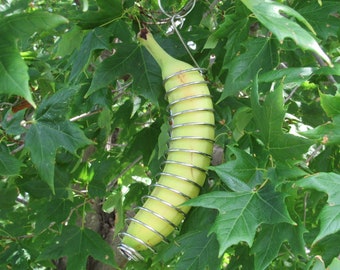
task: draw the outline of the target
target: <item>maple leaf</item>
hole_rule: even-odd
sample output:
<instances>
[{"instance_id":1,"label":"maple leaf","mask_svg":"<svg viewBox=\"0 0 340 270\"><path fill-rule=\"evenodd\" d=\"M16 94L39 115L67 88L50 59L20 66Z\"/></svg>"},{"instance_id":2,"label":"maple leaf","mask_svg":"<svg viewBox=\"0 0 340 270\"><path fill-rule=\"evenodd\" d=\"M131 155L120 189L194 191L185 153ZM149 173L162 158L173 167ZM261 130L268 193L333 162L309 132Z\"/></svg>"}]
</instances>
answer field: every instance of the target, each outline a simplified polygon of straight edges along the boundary
<instances>
[{"instance_id":1,"label":"maple leaf","mask_svg":"<svg viewBox=\"0 0 340 270\"><path fill-rule=\"evenodd\" d=\"M315 174L298 181L296 185L302 188L314 189L319 191L324 192L328 195L327 205L324 206L319 216L319 219L321 224L319 233L315 239L313 245L320 240L325 238L327 236L335 233L340 230L340 199L339 195L340 191L340 175L333 173L328 173L320 172L322 173Z\"/></svg>"},{"instance_id":2,"label":"maple leaf","mask_svg":"<svg viewBox=\"0 0 340 270\"><path fill-rule=\"evenodd\" d=\"M219 256L223 255L227 248L242 241L246 241L250 247L252 245L258 226L263 223L272 224L284 222L294 224L287 211L284 200L284 195L275 191L271 184L267 184L260 189L255 191L251 190L249 191L233 192L217 191L202 195L185 203L187 205L218 209L220 213L211 229L210 233L216 233L220 245Z\"/></svg>"},{"instance_id":3,"label":"maple leaf","mask_svg":"<svg viewBox=\"0 0 340 270\"><path fill-rule=\"evenodd\" d=\"M217 269L220 263L220 259L218 259L218 243L214 235L207 236L208 232L208 228L204 230L198 230L187 233L176 238L176 244L171 246L162 256L166 258L173 258L177 254L184 252L176 264L175 269L186 269L190 270L203 269Z\"/></svg>"},{"instance_id":4,"label":"maple leaf","mask_svg":"<svg viewBox=\"0 0 340 270\"><path fill-rule=\"evenodd\" d=\"M75 154L77 149L84 146L92 143L76 125L68 120L66 118L68 110L68 105L71 100L74 93L75 93L75 89L67 89L56 92L57 93L48 99L42 102L35 114L35 118L27 133L25 140L25 146L30 150L33 163L34 163L38 170L41 177L49 186L54 193L54 176L55 158L58 148L62 147L63 148L71 153Z\"/></svg>"},{"instance_id":5,"label":"maple leaf","mask_svg":"<svg viewBox=\"0 0 340 270\"><path fill-rule=\"evenodd\" d=\"M283 86L282 82L274 91L269 92L262 106L259 102L258 87L257 79L256 77L253 85L251 101L253 112L253 117L258 129L256 133L254 133L263 143L266 150L273 156L275 160L285 162L288 160L296 160L301 159L302 155L307 151L312 142L307 139L289 134L284 133L282 129L282 125L285 113L283 95Z\"/></svg>"},{"instance_id":6,"label":"maple leaf","mask_svg":"<svg viewBox=\"0 0 340 270\"><path fill-rule=\"evenodd\" d=\"M305 255L305 248L303 236L304 230L303 226L295 226L285 223L279 223L275 224L264 224L261 229L257 236L251 249L251 254L254 254L254 269L265 269L277 256L283 243L287 241L290 245L294 252L294 254L298 254Z\"/></svg>"},{"instance_id":7,"label":"maple leaf","mask_svg":"<svg viewBox=\"0 0 340 270\"><path fill-rule=\"evenodd\" d=\"M161 82L162 82L160 69L143 48L142 48L136 44L117 44L117 51L114 55L106 59L100 64L95 72L90 88L86 95L88 96L100 89L105 87L109 84L122 77L127 75L131 75L133 80L132 83L132 88L140 94L157 105L159 94L164 91ZM132 65L136 68L131 69Z\"/></svg>"},{"instance_id":8,"label":"maple leaf","mask_svg":"<svg viewBox=\"0 0 340 270\"><path fill-rule=\"evenodd\" d=\"M53 259L57 259L66 256L68 260L67 266L67 270L79 269L80 270L85 270L88 256L92 256L93 258L111 266L116 267L113 251L107 242L104 241L98 234L91 230L86 228L81 228L74 226L65 226L62 233L53 240L51 245L47 246L39 256L37 260L39 261Z\"/></svg>"},{"instance_id":9,"label":"maple leaf","mask_svg":"<svg viewBox=\"0 0 340 270\"><path fill-rule=\"evenodd\" d=\"M9 152L3 151L0 147L0 175L8 176L13 175L18 175L20 171L20 168L23 164L17 159L8 153Z\"/></svg>"},{"instance_id":10,"label":"maple leaf","mask_svg":"<svg viewBox=\"0 0 340 270\"><path fill-rule=\"evenodd\" d=\"M322 49L313 36L295 21L290 19L289 16L301 22L314 34L315 33L312 27L304 17L296 11L288 6L278 3L274 1L252 0L242 0L243 4L255 14L256 18L270 30L282 43L285 38L289 38L295 41L295 43L303 49L312 51L316 53L321 57L329 64L331 64L331 61L327 55Z\"/></svg>"},{"instance_id":11,"label":"maple leaf","mask_svg":"<svg viewBox=\"0 0 340 270\"><path fill-rule=\"evenodd\" d=\"M257 168L258 164L255 158L243 151L237 148L229 146L229 150L235 155L235 159L222 164L218 166L211 167L210 170L215 171L224 183L232 190L237 192L240 191L249 191L262 181L262 172Z\"/></svg>"}]
</instances>

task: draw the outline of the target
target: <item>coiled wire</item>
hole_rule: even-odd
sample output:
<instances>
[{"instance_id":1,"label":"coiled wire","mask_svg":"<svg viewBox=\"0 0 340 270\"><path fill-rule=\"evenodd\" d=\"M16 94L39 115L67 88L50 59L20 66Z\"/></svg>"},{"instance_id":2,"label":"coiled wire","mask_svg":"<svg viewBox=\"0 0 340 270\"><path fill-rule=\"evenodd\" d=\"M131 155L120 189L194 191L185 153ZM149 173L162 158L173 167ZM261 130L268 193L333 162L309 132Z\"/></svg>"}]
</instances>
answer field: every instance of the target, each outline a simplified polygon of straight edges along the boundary
<instances>
[{"instance_id":1,"label":"coiled wire","mask_svg":"<svg viewBox=\"0 0 340 270\"><path fill-rule=\"evenodd\" d=\"M197 94L194 95L183 97L169 103L168 108L170 112L170 117L173 119L178 116L195 112L207 111L213 113L213 109L209 108L200 108L183 110L175 113L171 113L172 107L176 104L183 101L205 97L212 97L208 94ZM136 261L143 260L143 256L135 249L123 243L121 243L117 248L130 260L134 260ZM198 190L202 187L194 181L185 177L164 171L160 173L155 177L168 176L191 185ZM159 237L160 237L162 242L168 243L167 238L151 226L135 218L128 218L125 220L129 223L135 222L152 232ZM183 218L187 215L178 207L165 200L152 195L147 195L142 198L143 202L148 199L157 201L173 209L183 216ZM143 211L148 213L161 220L175 229L177 229L177 225L154 211L145 207L138 206L133 210ZM215 140L201 136L170 136L169 145L172 141L185 140L200 140L207 141L213 144ZM201 151L190 149L169 147L168 153L178 152L181 153L192 153L201 155L211 160L211 155ZM193 164L170 159L166 159L163 164L174 164L191 168L206 173L206 168L202 168ZM184 201L191 199L191 197L171 187L157 183L152 185L153 188L160 188L171 192L182 197ZM127 237L131 238L145 247L152 252L156 253L154 248L136 236L125 232L119 234L119 238ZM174 91L190 85L197 85L208 84L205 80L185 83L167 90L166 97ZM180 124L172 125L170 132L177 128L185 126L204 125L214 128L214 124L198 121L200 122L191 122ZM202 73L203 69L194 67L189 69L179 71L167 77L163 80L163 85L170 79L177 75L189 72L197 71Z\"/></svg>"}]
</instances>

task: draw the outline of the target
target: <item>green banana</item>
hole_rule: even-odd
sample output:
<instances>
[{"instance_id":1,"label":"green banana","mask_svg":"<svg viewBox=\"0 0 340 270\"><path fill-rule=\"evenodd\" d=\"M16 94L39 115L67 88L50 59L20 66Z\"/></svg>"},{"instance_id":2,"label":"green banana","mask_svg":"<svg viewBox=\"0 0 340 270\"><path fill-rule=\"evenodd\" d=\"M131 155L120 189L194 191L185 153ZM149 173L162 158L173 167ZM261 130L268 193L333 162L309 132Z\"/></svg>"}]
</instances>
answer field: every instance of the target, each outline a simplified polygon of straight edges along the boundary
<instances>
[{"instance_id":1,"label":"green banana","mask_svg":"<svg viewBox=\"0 0 340 270\"><path fill-rule=\"evenodd\" d=\"M164 168L156 185L147 199L131 221L122 239L121 250L129 257L137 260L142 258L138 252L151 248L162 241L166 241L166 237L181 224L190 207L180 205L189 199L198 196L201 187L204 183L207 169L210 164L213 149L214 133L214 121L213 105L207 85L198 69L185 62L175 59L162 49L147 29L143 29L138 35L138 40L149 52L160 66L167 96L172 124L168 153Z\"/></svg>"}]
</instances>

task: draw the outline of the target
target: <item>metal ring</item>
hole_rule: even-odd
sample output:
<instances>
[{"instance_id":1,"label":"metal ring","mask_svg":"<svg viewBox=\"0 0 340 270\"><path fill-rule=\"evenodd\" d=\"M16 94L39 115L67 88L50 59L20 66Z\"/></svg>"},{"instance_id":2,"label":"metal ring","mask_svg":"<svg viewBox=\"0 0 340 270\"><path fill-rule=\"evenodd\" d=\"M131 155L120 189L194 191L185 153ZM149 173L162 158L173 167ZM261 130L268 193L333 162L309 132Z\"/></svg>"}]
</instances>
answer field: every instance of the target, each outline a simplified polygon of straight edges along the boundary
<instances>
[{"instance_id":1,"label":"metal ring","mask_svg":"<svg viewBox=\"0 0 340 270\"><path fill-rule=\"evenodd\" d=\"M171 126L171 129L173 129L181 127L189 126L202 125L212 127L214 128L215 126L214 124L203 122L185 122L187 123L182 123L174 125Z\"/></svg>"},{"instance_id":2,"label":"metal ring","mask_svg":"<svg viewBox=\"0 0 340 270\"><path fill-rule=\"evenodd\" d=\"M175 229L178 229L178 226L173 223L156 212L147 208L138 206L139 207L135 207L134 209L141 210L149 213L155 216L163 221L167 223Z\"/></svg>"},{"instance_id":3,"label":"metal ring","mask_svg":"<svg viewBox=\"0 0 340 270\"><path fill-rule=\"evenodd\" d=\"M184 17L188 15L191 12L195 5L196 1L194 0L190 0L188 4L183 7L182 10L181 10L176 13L172 15L171 15L165 11L161 3L161 0L158 0L158 3L159 7L163 14L170 18L174 16ZM182 13L184 14L181 14Z\"/></svg>"},{"instance_id":4,"label":"metal ring","mask_svg":"<svg viewBox=\"0 0 340 270\"><path fill-rule=\"evenodd\" d=\"M179 152L192 153L202 155L207 157L211 159L212 157L213 156L204 152L198 151L193 149L177 148L171 148L167 150L169 151L167 152Z\"/></svg>"},{"instance_id":5,"label":"metal ring","mask_svg":"<svg viewBox=\"0 0 340 270\"><path fill-rule=\"evenodd\" d=\"M166 91L165 96L166 97L176 90L181 88L193 85L202 84L208 84L208 82L204 80L200 81L194 81L186 83L181 84L174 87Z\"/></svg>"},{"instance_id":6,"label":"metal ring","mask_svg":"<svg viewBox=\"0 0 340 270\"><path fill-rule=\"evenodd\" d=\"M182 211L182 210L170 203L160 198L150 195L146 195L142 197L142 200L145 200L145 198L152 199L164 204L175 210L179 213L183 215L184 218L186 215L186 213Z\"/></svg>"},{"instance_id":7,"label":"metal ring","mask_svg":"<svg viewBox=\"0 0 340 270\"><path fill-rule=\"evenodd\" d=\"M122 240L122 236L130 237L131 238L144 246L150 250L154 253L156 253L156 251L149 245L145 242L139 238L133 235L126 232L121 232L120 234L119 232L119 236Z\"/></svg>"},{"instance_id":8,"label":"metal ring","mask_svg":"<svg viewBox=\"0 0 340 270\"><path fill-rule=\"evenodd\" d=\"M164 164L175 164L183 166L188 167L199 170L200 171L205 173L208 172L204 169L200 167L194 165L190 163L187 163L174 160L165 160L165 161L161 163Z\"/></svg>"},{"instance_id":9,"label":"metal ring","mask_svg":"<svg viewBox=\"0 0 340 270\"><path fill-rule=\"evenodd\" d=\"M195 109L190 109L181 111L174 113L169 112L171 113L169 114L171 114L170 117L173 118L180 115L188 113L196 112L200 112L205 111L214 113L214 109L202 108L199 108Z\"/></svg>"},{"instance_id":10,"label":"metal ring","mask_svg":"<svg viewBox=\"0 0 340 270\"><path fill-rule=\"evenodd\" d=\"M164 235L159 232L155 229L149 225L137 219L133 218L127 218L126 221L129 221L137 223L146 228L152 232L156 234L161 238L163 242L168 243L169 243L169 242Z\"/></svg>"},{"instance_id":11,"label":"metal ring","mask_svg":"<svg viewBox=\"0 0 340 270\"><path fill-rule=\"evenodd\" d=\"M201 140L208 141L212 143L216 142L215 141L211 139L203 137L197 136L175 136L177 137L172 137L170 138L170 142L173 141L186 139Z\"/></svg>"},{"instance_id":12,"label":"metal ring","mask_svg":"<svg viewBox=\"0 0 340 270\"><path fill-rule=\"evenodd\" d=\"M203 187L196 182L188 178L181 176L171 173L167 172L161 172L157 174L156 177L161 176L166 176L175 178L186 182L191 184L200 189Z\"/></svg>"},{"instance_id":13,"label":"metal ring","mask_svg":"<svg viewBox=\"0 0 340 270\"><path fill-rule=\"evenodd\" d=\"M181 74L189 72L198 71L202 73L207 70L204 68L196 67L192 67L192 68L181 70L174 73L168 76L163 79L163 85L165 85L166 81L167 81L173 77L174 77Z\"/></svg>"},{"instance_id":14,"label":"metal ring","mask_svg":"<svg viewBox=\"0 0 340 270\"><path fill-rule=\"evenodd\" d=\"M197 94L197 95L182 97L184 98L177 99L171 102L167 107L168 109L172 106L180 102L192 99L198 98L202 98L206 97L210 98L213 97L209 94Z\"/></svg>"},{"instance_id":15,"label":"metal ring","mask_svg":"<svg viewBox=\"0 0 340 270\"><path fill-rule=\"evenodd\" d=\"M188 200L192 199L191 198L191 197L175 189L168 186L157 183L150 185L153 187L157 187L165 189L175 193L183 197Z\"/></svg>"},{"instance_id":16,"label":"metal ring","mask_svg":"<svg viewBox=\"0 0 340 270\"><path fill-rule=\"evenodd\" d=\"M139 261L144 260L144 257L137 251L133 248L125 244L121 243L116 248L129 260Z\"/></svg>"}]
</instances>

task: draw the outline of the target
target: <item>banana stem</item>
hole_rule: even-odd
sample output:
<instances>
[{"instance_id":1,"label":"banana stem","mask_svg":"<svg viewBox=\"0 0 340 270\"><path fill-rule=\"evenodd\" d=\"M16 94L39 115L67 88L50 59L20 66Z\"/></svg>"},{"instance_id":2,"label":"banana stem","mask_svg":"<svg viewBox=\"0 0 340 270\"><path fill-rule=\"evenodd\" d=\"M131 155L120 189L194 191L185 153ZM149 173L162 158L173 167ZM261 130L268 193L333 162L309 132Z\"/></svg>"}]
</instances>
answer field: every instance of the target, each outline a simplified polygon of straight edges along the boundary
<instances>
[{"instance_id":1,"label":"banana stem","mask_svg":"<svg viewBox=\"0 0 340 270\"><path fill-rule=\"evenodd\" d=\"M166 63L170 63L168 62L176 60L165 51L163 49L156 41L151 33L148 29L144 28L138 33L138 39L140 42L147 50L153 57L161 68L162 69Z\"/></svg>"}]
</instances>

